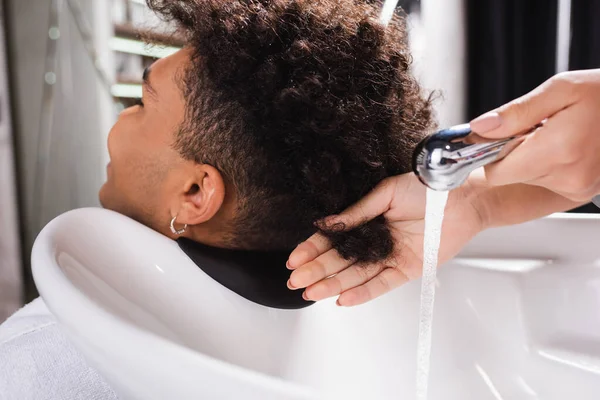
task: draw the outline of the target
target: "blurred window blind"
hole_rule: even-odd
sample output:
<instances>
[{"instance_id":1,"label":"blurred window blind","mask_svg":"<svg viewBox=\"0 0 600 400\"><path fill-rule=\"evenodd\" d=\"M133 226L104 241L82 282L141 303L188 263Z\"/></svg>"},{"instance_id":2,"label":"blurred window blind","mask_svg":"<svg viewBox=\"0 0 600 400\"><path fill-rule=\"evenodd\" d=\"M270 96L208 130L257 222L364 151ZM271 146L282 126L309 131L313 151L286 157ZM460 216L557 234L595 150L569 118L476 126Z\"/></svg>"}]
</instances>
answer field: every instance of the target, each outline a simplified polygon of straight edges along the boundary
<instances>
[{"instance_id":1,"label":"blurred window blind","mask_svg":"<svg viewBox=\"0 0 600 400\"><path fill-rule=\"evenodd\" d=\"M155 60L169 55L180 49L184 43L183 39L174 33L174 27L162 21L153 13L147 7L144 0L113 0L112 9L114 35L111 41L111 47L114 52L116 82L112 86L111 91L117 105L118 109L124 109L134 104L141 95L142 75L145 68L152 64Z\"/></svg>"}]
</instances>

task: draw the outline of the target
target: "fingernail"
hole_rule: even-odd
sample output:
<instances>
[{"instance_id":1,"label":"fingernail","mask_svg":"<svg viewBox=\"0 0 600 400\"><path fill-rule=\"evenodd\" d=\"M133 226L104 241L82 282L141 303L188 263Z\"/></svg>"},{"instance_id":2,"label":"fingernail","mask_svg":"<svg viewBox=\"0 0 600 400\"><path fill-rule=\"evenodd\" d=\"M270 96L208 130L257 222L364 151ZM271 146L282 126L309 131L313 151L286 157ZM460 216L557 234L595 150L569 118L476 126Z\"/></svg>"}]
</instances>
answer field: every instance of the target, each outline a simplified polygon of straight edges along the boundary
<instances>
[{"instance_id":1,"label":"fingernail","mask_svg":"<svg viewBox=\"0 0 600 400\"><path fill-rule=\"evenodd\" d=\"M327 217L326 217L316 223L317 227L328 228L332 225L338 222L340 216L336 215L332 215Z\"/></svg>"},{"instance_id":2,"label":"fingernail","mask_svg":"<svg viewBox=\"0 0 600 400\"><path fill-rule=\"evenodd\" d=\"M296 288L291 284L291 280L288 280L287 283L287 287L292 290L296 290Z\"/></svg>"},{"instance_id":3,"label":"fingernail","mask_svg":"<svg viewBox=\"0 0 600 400\"><path fill-rule=\"evenodd\" d=\"M307 295L305 290L302 294L302 298L307 301L309 301L310 300Z\"/></svg>"},{"instance_id":4,"label":"fingernail","mask_svg":"<svg viewBox=\"0 0 600 400\"><path fill-rule=\"evenodd\" d=\"M339 216L337 215L331 215L333 216L329 216L324 219L324 223L327 225L333 224L337 222L339 218Z\"/></svg>"},{"instance_id":5,"label":"fingernail","mask_svg":"<svg viewBox=\"0 0 600 400\"><path fill-rule=\"evenodd\" d=\"M502 119L500 115L496 112L491 112L484 114L470 122L471 130L478 133L485 133L493 130L499 128L502 124Z\"/></svg>"},{"instance_id":6,"label":"fingernail","mask_svg":"<svg viewBox=\"0 0 600 400\"><path fill-rule=\"evenodd\" d=\"M286 263L286 268L290 270L294 269L290 266L289 259Z\"/></svg>"}]
</instances>

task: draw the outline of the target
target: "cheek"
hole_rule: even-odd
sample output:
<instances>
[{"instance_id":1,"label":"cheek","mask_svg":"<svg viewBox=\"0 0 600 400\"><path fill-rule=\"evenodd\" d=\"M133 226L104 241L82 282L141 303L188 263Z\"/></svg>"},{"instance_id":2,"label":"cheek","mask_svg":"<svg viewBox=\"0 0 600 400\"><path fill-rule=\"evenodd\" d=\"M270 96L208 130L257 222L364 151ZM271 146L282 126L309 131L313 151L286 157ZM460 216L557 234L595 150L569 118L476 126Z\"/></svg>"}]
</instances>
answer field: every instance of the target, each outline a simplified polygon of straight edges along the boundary
<instances>
[{"instance_id":1,"label":"cheek","mask_svg":"<svg viewBox=\"0 0 600 400\"><path fill-rule=\"evenodd\" d=\"M134 126L131 122L131 117L124 116L122 114L109 133L107 143L108 150L112 164L120 163L120 160L127 151L126 145L127 147L128 136L135 134Z\"/></svg>"},{"instance_id":2,"label":"cheek","mask_svg":"<svg viewBox=\"0 0 600 400\"><path fill-rule=\"evenodd\" d=\"M147 115L131 113L122 115L111 130L108 137L108 148L111 160L111 164L105 191L104 197L112 202L115 210L141 221L148 225L157 212L164 209L164 192L166 191L165 172L171 170L178 155L168 143L172 140L156 121Z\"/></svg>"},{"instance_id":3,"label":"cheek","mask_svg":"<svg viewBox=\"0 0 600 400\"><path fill-rule=\"evenodd\" d=\"M149 155L149 151L144 147L148 147L148 140L143 135L144 128L140 122L132 116L122 116L113 127L108 136L107 146L111 161L111 175L120 180L127 180L135 168L143 162L143 158Z\"/></svg>"},{"instance_id":4,"label":"cheek","mask_svg":"<svg viewBox=\"0 0 600 400\"><path fill-rule=\"evenodd\" d=\"M138 208L140 200L140 190L146 185L144 171L147 167L150 155L144 147L148 145L146 140L142 137L140 132L141 124L132 116L125 115L120 117L109 133L107 144L110 157L110 165L107 172L107 181L104 190L108 193L103 196L110 199L118 210L129 215L131 211L127 212L123 209Z\"/></svg>"},{"instance_id":5,"label":"cheek","mask_svg":"<svg viewBox=\"0 0 600 400\"><path fill-rule=\"evenodd\" d=\"M122 196L130 197L136 193L138 197L141 190L147 189L156 172L157 166L161 164L163 149L152 139L151 135L147 134L147 129L138 121L131 118L127 119L121 118L110 131L107 145L111 161L108 179L112 185L119 191Z\"/></svg>"}]
</instances>

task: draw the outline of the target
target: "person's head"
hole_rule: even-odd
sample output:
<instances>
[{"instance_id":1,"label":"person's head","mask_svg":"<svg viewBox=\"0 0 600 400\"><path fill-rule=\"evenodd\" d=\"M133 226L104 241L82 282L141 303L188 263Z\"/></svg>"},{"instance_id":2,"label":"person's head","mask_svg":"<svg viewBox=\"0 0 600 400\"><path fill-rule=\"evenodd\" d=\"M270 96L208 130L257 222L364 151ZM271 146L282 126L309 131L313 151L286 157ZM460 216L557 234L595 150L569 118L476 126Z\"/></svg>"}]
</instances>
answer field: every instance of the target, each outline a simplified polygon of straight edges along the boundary
<instances>
[{"instance_id":1,"label":"person's head","mask_svg":"<svg viewBox=\"0 0 600 400\"><path fill-rule=\"evenodd\" d=\"M412 148L432 126L429 100L423 98L409 68L411 60L403 21L396 17L386 29L376 21L382 5L356 0L147 0L149 7L167 19L175 21L187 37L187 46L180 52L156 62L147 73L142 105L125 110L110 133L108 145L111 158L107 182L100 191L101 203L170 236L169 223L176 215L178 228L188 223L185 236L204 243L221 247L262 250L289 250L317 230L316 221L341 211L364 196L385 177L409 172ZM386 258L392 250L391 235L382 217L352 230L324 232L343 256L361 261L373 261Z\"/></svg>"}]
</instances>

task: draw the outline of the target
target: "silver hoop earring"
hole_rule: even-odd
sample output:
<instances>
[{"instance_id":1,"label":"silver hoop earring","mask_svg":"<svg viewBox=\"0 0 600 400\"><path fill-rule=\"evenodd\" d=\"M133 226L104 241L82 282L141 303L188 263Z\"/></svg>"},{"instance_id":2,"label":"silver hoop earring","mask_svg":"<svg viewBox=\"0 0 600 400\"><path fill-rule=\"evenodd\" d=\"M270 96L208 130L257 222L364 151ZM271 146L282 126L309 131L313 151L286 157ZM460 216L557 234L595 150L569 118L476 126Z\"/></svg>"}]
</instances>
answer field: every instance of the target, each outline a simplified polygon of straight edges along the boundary
<instances>
[{"instance_id":1,"label":"silver hoop earring","mask_svg":"<svg viewBox=\"0 0 600 400\"><path fill-rule=\"evenodd\" d=\"M177 216L174 216L170 223L170 228L172 233L176 235L182 235L186 230L188 225L186 223L181 230L177 230L174 225L176 221Z\"/></svg>"}]
</instances>

